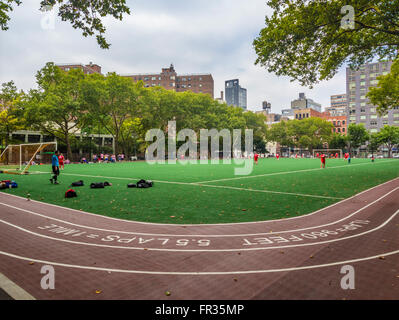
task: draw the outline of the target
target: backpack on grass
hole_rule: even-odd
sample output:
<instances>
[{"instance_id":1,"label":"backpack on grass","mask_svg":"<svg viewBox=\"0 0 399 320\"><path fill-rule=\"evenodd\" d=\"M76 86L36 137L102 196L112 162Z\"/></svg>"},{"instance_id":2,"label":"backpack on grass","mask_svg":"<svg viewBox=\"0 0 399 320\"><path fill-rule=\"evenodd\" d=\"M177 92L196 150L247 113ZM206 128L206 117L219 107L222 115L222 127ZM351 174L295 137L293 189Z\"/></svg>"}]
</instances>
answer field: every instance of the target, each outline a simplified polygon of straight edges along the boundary
<instances>
[{"instance_id":1,"label":"backpack on grass","mask_svg":"<svg viewBox=\"0 0 399 320\"><path fill-rule=\"evenodd\" d=\"M153 187L153 181L149 180L143 180L143 179L139 181L136 184L132 183L128 184L128 188L148 188Z\"/></svg>"},{"instance_id":2,"label":"backpack on grass","mask_svg":"<svg viewBox=\"0 0 399 320\"><path fill-rule=\"evenodd\" d=\"M68 190L67 190L65 194L65 198L72 198L77 197L77 194L75 190L71 189L70 189Z\"/></svg>"}]
</instances>

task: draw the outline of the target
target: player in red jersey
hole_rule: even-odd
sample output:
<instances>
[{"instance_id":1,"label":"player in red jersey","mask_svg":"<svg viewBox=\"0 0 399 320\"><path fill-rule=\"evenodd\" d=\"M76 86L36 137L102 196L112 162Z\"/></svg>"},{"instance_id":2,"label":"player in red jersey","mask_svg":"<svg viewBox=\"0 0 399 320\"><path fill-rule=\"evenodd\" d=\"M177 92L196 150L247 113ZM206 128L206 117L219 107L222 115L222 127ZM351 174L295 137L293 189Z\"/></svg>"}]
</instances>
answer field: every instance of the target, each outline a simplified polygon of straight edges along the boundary
<instances>
[{"instance_id":1,"label":"player in red jersey","mask_svg":"<svg viewBox=\"0 0 399 320\"><path fill-rule=\"evenodd\" d=\"M335 156L336 159L340 158L339 157L338 153L336 153Z\"/></svg>"},{"instance_id":2,"label":"player in red jersey","mask_svg":"<svg viewBox=\"0 0 399 320\"><path fill-rule=\"evenodd\" d=\"M276 154L276 159L279 160L279 156L280 158L279 154Z\"/></svg>"},{"instance_id":3,"label":"player in red jersey","mask_svg":"<svg viewBox=\"0 0 399 320\"><path fill-rule=\"evenodd\" d=\"M58 156L59 162L59 168L63 170L64 168L64 157L62 153Z\"/></svg>"},{"instance_id":4,"label":"player in red jersey","mask_svg":"<svg viewBox=\"0 0 399 320\"><path fill-rule=\"evenodd\" d=\"M256 166L258 163L258 158L259 156L256 152L254 155L254 159Z\"/></svg>"},{"instance_id":5,"label":"player in red jersey","mask_svg":"<svg viewBox=\"0 0 399 320\"><path fill-rule=\"evenodd\" d=\"M320 157L321 161L321 168L325 168L326 162L325 155L323 154L322 153Z\"/></svg>"}]
</instances>

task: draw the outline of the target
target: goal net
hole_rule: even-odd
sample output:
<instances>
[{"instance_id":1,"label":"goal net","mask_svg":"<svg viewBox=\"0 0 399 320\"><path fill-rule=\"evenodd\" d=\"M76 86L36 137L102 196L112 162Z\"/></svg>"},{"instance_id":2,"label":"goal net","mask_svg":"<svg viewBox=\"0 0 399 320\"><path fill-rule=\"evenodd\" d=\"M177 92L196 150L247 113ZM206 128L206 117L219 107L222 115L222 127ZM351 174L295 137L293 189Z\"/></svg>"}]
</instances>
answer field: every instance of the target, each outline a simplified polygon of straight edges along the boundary
<instances>
[{"instance_id":1,"label":"goal net","mask_svg":"<svg viewBox=\"0 0 399 320\"><path fill-rule=\"evenodd\" d=\"M57 149L57 142L46 142L44 143L21 144L19 145L8 145L2 152L0 156L0 170L2 173L19 174L28 174L29 169L33 166L43 164L51 164L51 160L52 156Z\"/></svg>"},{"instance_id":2,"label":"goal net","mask_svg":"<svg viewBox=\"0 0 399 320\"><path fill-rule=\"evenodd\" d=\"M331 158L337 158L338 155L338 158L343 158L343 153L342 149L314 149L313 152L313 157L316 158L318 154L319 156L323 153L326 157Z\"/></svg>"}]
</instances>

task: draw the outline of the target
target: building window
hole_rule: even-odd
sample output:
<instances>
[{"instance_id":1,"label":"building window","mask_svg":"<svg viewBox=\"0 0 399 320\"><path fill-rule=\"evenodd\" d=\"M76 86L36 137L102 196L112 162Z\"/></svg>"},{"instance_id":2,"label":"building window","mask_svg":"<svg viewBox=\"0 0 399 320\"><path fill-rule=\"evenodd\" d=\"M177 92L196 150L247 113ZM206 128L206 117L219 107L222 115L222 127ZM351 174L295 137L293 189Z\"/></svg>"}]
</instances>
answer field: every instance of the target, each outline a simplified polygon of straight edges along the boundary
<instances>
[{"instance_id":1,"label":"building window","mask_svg":"<svg viewBox=\"0 0 399 320\"><path fill-rule=\"evenodd\" d=\"M345 128L342 128L342 132L344 133L346 131Z\"/></svg>"},{"instance_id":2,"label":"building window","mask_svg":"<svg viewBox=\"0 0 399 320\"><path fill-rule=\"evenodd\" d=\"M144 80L145 81L149 81L149 77L145 77Z\"/></svg>"},{"instance_id":3,"label":"building window","mask_svg":"<svg viewBox=\"0 0 399 320\"><path fill-rule=\"evenodd\" d=\"M156 77L152 77L151 79L152 81L156 81L158 79Z\"/></svg>"}]
</instances>

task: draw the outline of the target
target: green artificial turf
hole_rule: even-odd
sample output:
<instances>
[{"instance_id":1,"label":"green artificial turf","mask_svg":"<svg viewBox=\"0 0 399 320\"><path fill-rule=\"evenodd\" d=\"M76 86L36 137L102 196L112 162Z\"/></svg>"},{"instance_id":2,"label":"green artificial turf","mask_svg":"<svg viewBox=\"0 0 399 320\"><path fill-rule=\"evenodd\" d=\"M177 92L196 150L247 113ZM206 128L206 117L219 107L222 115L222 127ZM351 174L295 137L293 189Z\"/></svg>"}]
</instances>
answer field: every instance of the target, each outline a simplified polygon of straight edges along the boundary
<instances>
[{"instance_id":1,"label":"green artificial turf","mask_svg":"<svg viewBox=\"0 0 399 320\"><path fill-rule=\"evenodd\" d=\"M82 164L66 165L59 178L61 184L53 186L50 182L50 166L32 166L30 172L49 172L45 174L34 174L23 176L4 174L0 175L0 179L14 179L19 185L18 189L5 189L4 192L26 197L29 192L32 199L93 213L124 219L150 222L188 224L243 222L286 218L306 214L327 206L399 176L399 160L378 159L374 164L368 159L352 159L350 166L342 159L327 160L327 169L320 169L320 160L314 159L260 159L250 175L257 177L237 176L233 172L237 165L232 164L152 164L141 162L106 164ZM152 189L127 189L127 183L136 182L140 179L156 180ZM74 187L79 197L65 200L64 195L71 183L79 180L85 181L85 187ZM103 189L89 189L90 182L111 182L113 186ZM243 189L273 191L274 193L249 191ZM313 196L334 197L332 198L318 198ZM206 186L193 184L203 182ZM301 172L290 171L308 170Z\"/></svg>"}]
</instances>

